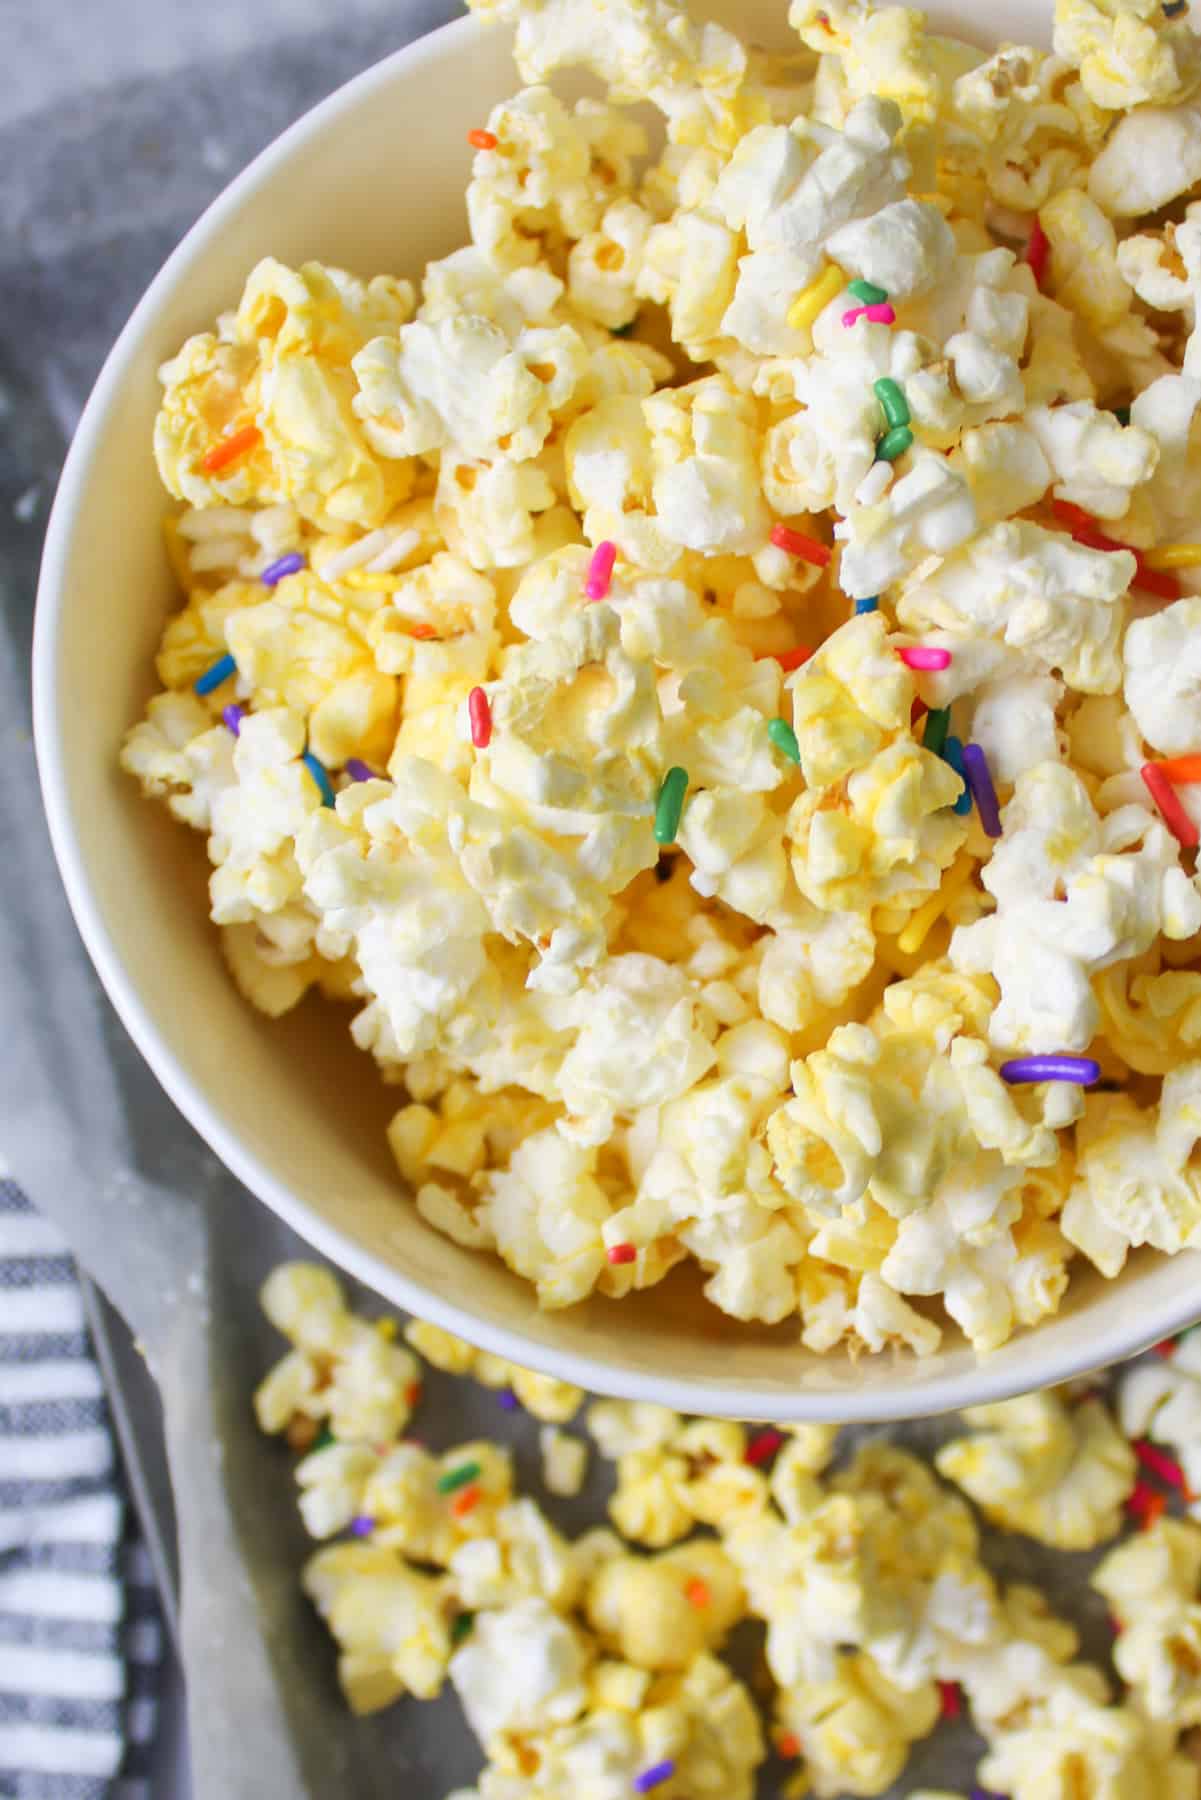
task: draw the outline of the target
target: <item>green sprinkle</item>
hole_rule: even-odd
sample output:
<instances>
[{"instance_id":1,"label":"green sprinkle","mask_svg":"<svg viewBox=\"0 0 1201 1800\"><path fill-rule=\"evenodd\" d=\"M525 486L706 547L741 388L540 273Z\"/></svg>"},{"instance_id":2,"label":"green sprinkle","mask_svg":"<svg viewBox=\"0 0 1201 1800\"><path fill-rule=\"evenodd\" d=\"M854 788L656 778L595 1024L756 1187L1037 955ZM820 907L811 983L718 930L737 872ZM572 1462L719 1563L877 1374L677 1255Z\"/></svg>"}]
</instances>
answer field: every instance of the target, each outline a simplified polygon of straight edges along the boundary
<instances>
[{"instance_id":1,"label":"green sprinkle","mask_svg":"<svg viewBox=\"0 0 1201 1800\"><path fill-rule=\"evenodd\" d=\"M637 323L637 314L636 316L623 325L611 329L611 336L621 338L628 337L633 331Z\"/></svg>"},{"instance_id":2,"label":"green sprinkle","mask_svg":"<svg viewBox=\"0 0 1201 1800\"><path fill-rule=\"evenodd\" d=\"M910 422L910 412L904 392L896 381L885 377L877 380L873 385L875 393L888 424L892 428L907 427Z\"/></svg>"},{"instance_id":3,"label":"green sprinkle","mask_svg":"<svg viewBox=\"0 0 1201 1800\"><path fill-rule=\"evenodd\" d=\"M924 727L923 744L926 749L937 755L943 755L949 729L950 719L950 708L930 709L926 716Z\"/></svg>"},{"instance_id":4,"label":"green sprinkle","mask_svg":"<svg viewBox=\"0 0 1201 1800\"><path fill-rule=\"evenodd\" d=\"M689 778L686 769L675 765L667 772L660 789L657 801L654 824L654 837L659 844L666 845L673 843L676 838Z\"/></svg>"},{"instance_id":5,"label":"green sprinkle","mask_svg":"<svg viewBox=\"0 0 1201 1800\"><path fill-rule=\"evenodd\" d=\"M438 1479L436 1486L439 1493L445 1494L453 1492L467 1485L478 1477L482 1473L481 1465L477 1462L469 1462L447 1472Z\"/></svg>"},{"instance_id":6,"label":"green sprinkle","mask_svg":"<svg viewBox=\"0 0 1201 1800\"><path fill-rule=\"evenodd\" d=\"M451 1623L449 1633L451 1644L456 1647L470 1634L473 1628L475 1616L473 1612L465 1611L458 1613Z\"/></svg>"},{"instance_id":7,"label":"green sprinkle","mask_svg":"<svg viewBox=\"0 0 1201 1800\"><path fill-rule=\"evenodd\" d=\"M767 730L769 738L773 745L795 764L800 764L800 754L798 742L793 728L782 717L774 717L768 723Z\"/></svg>"},{"instance_id":8,"label":"green sprinkle","mask_svg":"<svg viewBox=\"0 0 1201 1800\"><path fill-rule=\"evenodd\" d=\"M1131 421L1131 410L1129 406L1126 406L1113 409L1113 415L1119 424L1124 427L1129 426Z\"/></svg>"},{"instance_id":9,"label":"green sprinkle","mask_svg":"<svg viewBox=\"0 0 1201 1800\"><path fill-rule=\"evenodd\" d=\"M850 282L848 292L864 305L871 305L880 304L886 301L888 297L888 291L863 279L857 279Z\"/></svg>"},{"instance_id":10,"label":"green sprinkle","mask_svg":"<svg viewBox=\"0 0 1201 1800\"><path fill-rule=\"evenodd\" d=\"M323 1425L312 1447L314 1451L320 1451L334 1444L337 1440L328 1425Z\"/></svg>"},{"instance_id":11,"label":"green sprinkle","mask_svg":"<svg viewBox=\"0 0 1201 1800\"><path fill-rule=\"evenodd\" d=\"M966 779L962 743L956 736L948 735L945 740L942 754L944 759L959 777L963 783L963 792L954 803L953 810L956 815L963 816L970 812L972 807L972 795Z\"/></svg>"},{"instance_id":12,"label":"green sprinkle","mask_svg":"<svg viewBox=\"0 0 1201 1800\"><path fill-rule=\"evenodd\" d=\"M906 426L899 426L891 429L879 439L876 445L876 459L893 462L913 445L914 440L912 431Z\"/></svg>"}]
</instances>

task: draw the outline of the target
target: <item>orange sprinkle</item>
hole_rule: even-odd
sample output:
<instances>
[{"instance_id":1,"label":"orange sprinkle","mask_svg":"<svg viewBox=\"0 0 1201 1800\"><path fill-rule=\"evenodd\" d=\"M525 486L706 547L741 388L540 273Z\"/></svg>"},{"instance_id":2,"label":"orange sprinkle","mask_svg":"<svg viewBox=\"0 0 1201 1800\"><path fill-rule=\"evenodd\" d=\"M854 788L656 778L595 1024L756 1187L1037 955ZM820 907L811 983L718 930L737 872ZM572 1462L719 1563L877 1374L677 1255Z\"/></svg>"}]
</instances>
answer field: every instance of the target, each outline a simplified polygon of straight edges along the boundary
<instances>
[{"instance_id":1,"label":"orange sprinkle","mask_svg":"<svg viewBox=\"0 0 1201 1800\"><path fill-rule=\"evenodd\" d=\"M207 452L202 460L201 467L206 473L215 473L232 463L256 446L262 440L262 434L257 426L249 425L222 439Z\"/></svg>"},{"instance_id":2,"label":"orange sprinkle","mask_svg":"<svg viewBox=\"0 0 1201 1800\"><path fill-rule=\"evenodd\" d=\"M1201 755L1193 754L1170 758L1155 759L1154 765L1171 783L1188 785L1201 782Z\"/></svg>"},{"instance_id":3,"label":"orange sprinkle","mask_svg":"<svg viewBox=\"0 0 1201 1800\"><path fill-rule=\"evenodd\" d=\"M477 1484L472 1484L461 1491L452 1501L450 1510L455 1517L463 1517L470 1513L478 1504L482 1497L482 1488Z\"/></svg>"},{"instance_id":4,"label":"orange sprinkle","mask_svg":"<svg viewBox=\"0 0 1201 1800\"><path fill-rule=\"evenodd\" d=\"M795 1760L801 1755L801 1747L799 1739L794 1733L785 1732L776 1740L776 1750L780 1758L786 1760Z\"/></svg>"},{"instance_id":5,"label":"orange sprinkle","mask_svg":"<svg viewBox=\"0 0 1201 1800\"><path fill-rule=\"evenodd\" d=\"M1166 1510L1167 1504L1167 1496L1161 1492L1153 1492L1144 1505L1142 1518L1142 1528L1146 1530L1151 1529Z\"/></svg>"},{"instance_id":6,"label":"orange sprinkle","mask_svg":"<svg viewBox=\"0 0 1201 1800\"><path fill-rule=\"evenodd\" d=\"M415 1407L420 1403L423 1393L423 1385L420 1380L416 1380L406 1387L405 1396L406 1404L411 1408Z\"/></svg>"},{"instance_id":7,"label":"orange sprinkle","mask_svg":"<svg viewBox=\"0 0 1201 1800\"><path fill-rule=\"evenodd\" d=\"M1146 763L1140 768L1140 775L1164 822L1184 848L1196 848L1201 840L1201 834L1175 793L1171 784L1156 764Z\"/></svg>"},{"instance_id":8,"label":"orange sprinkle","mask_svg":"<svg viewBox=\"0 0 1201 1800\"><path fill-rule=\"evenodd\" d=\"M800 645L790 650L776 653L766 653L755 660L776 660L784 671L790 672L802 666L814 653L811 647Z\"/></svg>"},{"instance_id":9,"label":"orange sprinkle","mask_svg":"<svg viewBox=\"0 0 1201 1800\"><path fill-rule=\"evenodd\" d=\"M432 625L425 622L414 622L408 626L408 634L415 639L424 641L432 639L437 636L436 628Z\"/></svg>"},{"instance_id":10,"label":"orange sprinkle","mask_svg":"<svg viewBox=\"0 0 1201 1800\"><path fill-rule=\"evenodd\" d=\"M771 543L782 550L814 566L825 567L830 563L833 553L830 547L777 521L772 527L769 535Z\"/></svg>"},{"instance_id":11,"label":"orange sprinkle","mask_svg":"<svg viewBox=\"0 0 1201 1800\"><path fill-rule=\"evenodd\" d=\"M496 135L484 128L474 128L467 133L467 141L474 148L487 151L496 149L499 141Z\"/></svg>"},{"instance_id":12,"label":"orange sprinkle","mask_svg":"<svg viewBox=\"0 0 1201 1800\"><path fill-rule=\"evenodd\" d=\"M685 1594L688 1601L695 1609L702 1610L709 1606L711 1602L711 1596L710 1591L706 1583L698 1577L694 1577L686 1585Z\"/></svg>"}]
</instances>

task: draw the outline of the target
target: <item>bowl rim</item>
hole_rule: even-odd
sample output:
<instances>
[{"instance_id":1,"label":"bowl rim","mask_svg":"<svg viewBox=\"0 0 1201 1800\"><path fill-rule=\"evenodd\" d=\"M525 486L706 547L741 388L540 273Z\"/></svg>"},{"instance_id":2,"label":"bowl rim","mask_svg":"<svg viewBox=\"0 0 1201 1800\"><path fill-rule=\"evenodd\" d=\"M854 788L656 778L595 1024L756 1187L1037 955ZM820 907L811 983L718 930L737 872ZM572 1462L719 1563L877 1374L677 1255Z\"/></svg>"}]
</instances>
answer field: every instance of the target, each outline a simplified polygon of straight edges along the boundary
<instances>
[{"instance_id":1,"label":"bowl rim","mask_svg":"<svg viewBox=\"0 0 1201 1800\"><path fill-rule=\"evenodd\" d=\"M1037 1349L1038 1326L1030 1329L1029 1379L1008 1360L990 1369L987 1357L957 1373L926 1380L917 1388L875 1379L843 1392L716 1387L706 1382L631 1370L582 1352L545 1346L442 1297L370 1251L314 1210L242 1144L160 1036L105 924L73 829L66 762L57 720L56 670L65 623L66 573L79 505L146 327L165 298L248 198L273 179L278 165L374 92L454 53L461 43L495 29L470 16L450 21L382 59L332 92L263 148L199 216L153 278L106 358L68 449L47 528L36 597L32 664L34 740L43 801L53 849L75 923L97 973L123 1025L172 1102L246 1189L330 1261L393 1303L495 1354L599 1394L659 1401L687 1414L840 1423L910 1419L997 1400L1069 1379L1134 1354L1193 1322L1201 1308L1181 1297L1149 1323L1144 1310L1097 1338L1082 1332L1056 1349Z\"/></svg>"}]
</instances>

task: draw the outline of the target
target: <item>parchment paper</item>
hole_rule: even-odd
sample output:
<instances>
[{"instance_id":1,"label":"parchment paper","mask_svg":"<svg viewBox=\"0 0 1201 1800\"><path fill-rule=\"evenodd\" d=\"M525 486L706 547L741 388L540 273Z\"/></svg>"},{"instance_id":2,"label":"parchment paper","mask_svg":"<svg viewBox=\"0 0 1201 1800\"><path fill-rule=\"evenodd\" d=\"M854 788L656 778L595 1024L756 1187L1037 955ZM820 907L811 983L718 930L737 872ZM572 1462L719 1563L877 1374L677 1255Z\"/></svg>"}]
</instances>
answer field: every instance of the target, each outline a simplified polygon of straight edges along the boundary
<instances>
[{"instance_id":1,"label":"parchment paper","mask_svg":"<svg viewBox=\"0 0 1201 1800\"><path fill-rule=\"evenodd\" d=\"M270 1266L302 1247L222 1169L161 1092L102 996L68 915L42 821L30 734L27 671L38 545L64 445L108 346L151 275L202 206L257 149L334 85L453 12L446 0L424 0L388 11L378 0L351 0L336 31L289 35L288 22L320 16L309 0L273 0L259 10L260 40L249 48L242 0L206 0L212 41L241 47L172 69L171 43L138 37L147 0L75 8L74 62L35 54L0 120L0 284L7 299L0 348L0 566L6 625L0 649L0 905L0 1152L134 1327L162 1390L181 1541L183 1653L188 1677L196 1791L201 1800L434 1800L473 1777L479 1760L453 1700L404 1704L370 1721L352 1721L336 1693L333 1650L296 1584L307 1545L295 1513L287 1454L254 1431L248 1395L281 1347L257 1314L255 1291ZM418 1430L435 1446L482 1432L514 1442L522 1486L540 1496L535 1422L505 1413L487 1392L431 1374ZM1106 1656L1104 1609L1083 1583L1090 1558L1048 1557L1020 1539L990 1544L997 1570L1047 1583L1059 1607L1084 1622L1089 1653ZM897 1793L930 1784L968 1787L979 1744L963 1724L920 1746ZM549 1510L573 1532L601 1516L607 1482L597 1460L587 1494ZM64 100L63 82L94 83L97 66L111 77L77 106ZM760 1649L756 1628L741 1630L734 1659L752 1670ZM898 1435L927 1448L948 1428L928 1421ZM760 1800L779 1794L780 1769L768 1766ZM87 32L106 45L102 64L88 57ZM34 31L44 10L28 0Z\"/></svg>"}]
</instances>

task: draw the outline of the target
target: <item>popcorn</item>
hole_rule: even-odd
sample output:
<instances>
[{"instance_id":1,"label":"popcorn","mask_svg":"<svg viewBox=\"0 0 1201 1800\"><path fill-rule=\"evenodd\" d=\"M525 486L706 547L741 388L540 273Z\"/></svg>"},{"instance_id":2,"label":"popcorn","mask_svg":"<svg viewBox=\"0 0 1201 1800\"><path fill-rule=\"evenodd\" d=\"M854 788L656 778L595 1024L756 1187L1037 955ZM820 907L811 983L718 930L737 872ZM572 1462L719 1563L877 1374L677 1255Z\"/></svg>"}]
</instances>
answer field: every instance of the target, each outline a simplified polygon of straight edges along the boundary
<instances>
[{"instance_id":1,"label":"popcorn","mask_svg":"<svg viewBox=\"0 0 1201 1800\"><path fill-rule=\"evenodd\" d=\"M880 1794L890 1787L905 1766L913 1744L934 1729L939 1717L939 1690L929 1683L915 1691L899 1689L887 1680L866 1652L839 1655L835 1673L829 1678L783 1687L779 1698L778 1723L804 1744L806 1771L817 1797L834 1796L850 1791L865 1795Z\"/></svg>"},{"instance_id":2,"label":"popcorn","mask_svg":"<svg viewBox=\"0 0 1201 1800\"><path fill-rule=\"evenodd\" d=\"M376 1544L342 1543L319 1551L305 1564L303 1588L317 1606L339 1646L338 1672L340 1685L353 1713L360 1716L385 1708L407 1692L424 1699L434 1698L441 1689L451 1652L444 1603L444 1582L409 1568L396 1553Z\"/></svg>"},{"instance_id":3,"label":"popcorn","mask_svg":"<svg viewBox=\"0 0 1201 1800\"><path fill-rule=\"evenodd\" d=\"M1196 1681L1197 1658L1201 1651L1201 1605L1196 1596L1201 1573L1201 1532L1188 1522L1164 1519L1110 1553L1093 1574L1091 1585L1105 1596L1122 1624L1122 1632L1114 1647L1114 1664L1147 1719L1178 1732L1201 1724L1201 1700Z\"/></svg>"},{"instance_id":4,"label":"popcorn","mask_svg":"<svg viewBox=\"0 0 1201 1800\"><path fill-rule=\"evenodd\" d=\"M469 1724L489 1754L506 1738L570 1722L584 1709L587 1650L579 1631L541 1600L532 1598L478 1616L471 1638L452 1657L448 1670Z\"/></svg>"},{"instance_id":5,"label":"popcorn","mask_svg":"<svg viewBox=\"0 0 1201 1800\"><path fill-rule=\"evenodd\" d=\"M735 1569L721 1549L702 1540L647 1558L622 1555L602 1563L589 1586L585 1613L605 1646L636 1666L656 1671L686 1668L702 1650L717 1650L742 1610L741 1582Z\"/></svg>"},{"instance_id":6,"label":"popcorn","mask_svg":"<svg viewBox=\"0 0 1201 1800\"><path fill-rule=\"evenodd\" d=\"M1137 774L1146 756L1194 753L1192 541L1201 512L1201 213L1187 198L1201 168L1201 51L1185 20L1147 0L1057 0L1054 55L1016 44L985 55L902 7L794 0L795 53L768 53L664 0L472 0L512 28L523 88L491 107L470 170L467 243L427 265L421 284L263 260L234 308L165 364L154 452L177 509L166 522L167 554L184 595L156 657L162 687L120 751L123 767L207 841L211 914L231 979L261 1014L279 1018L310 992L353 1003L351 1038L404 1093L386 1131L407 1204L463 1247L497 1254L547 1308L649 1288L691 1263L710 1304L741 1325L794 1323L808 1351L932 1353L951 1337L983 1355L1059 1309L1077 1249L1113 1277L1134 1243L1173 1251L1195 1241L1190 1082L1201 1026L1201 890ZM391 1449L409 1357L337 1311L337 1347L294 1346L259 1392L261 1417L297 1441L328 1416L340 1451L306 1470L306 1512L323 1532L373 1488L402 1544L477 1545L505 1484L452 1526L427 1467ZM776 1490L727 1437L615 1415L618 1518L649 1547L666 1548L700 1521L727 1535L773 1508L800 1521L816 1503L811 1471L785 1456ZM1013 1050L1084 1052L1158 1081L1116 1098L1060 1083L1009 1091L995 1065ZM415 1327L436 1362L512 1392L552 1429L572 1415L579 1392ZM1182 598L1155 605L1133 550L1097 550L1050 524L1051 502L1103 521L1145 561L1171 550ZM982 750L998 792L1003 832L990 839L942 745L945 734ZM611 1728L594 1720L632 1676L606 1673L576 1720L586 1764ZM548 1428L542 1443L548 1484L567 1493L583 1478L577 1442ZM507 1738L482 1788L530 1783ZM602 91L565 103L550 79L579 67ZM649 165L639 102L664 115L667 143ZM910 671L897 652L945 651L946 669ZM515 1594L505 1558L472 1578ZM207 694L194 685L228 655L234 670ZM599 602L587 589L596 553L611 573ZM871 1650L891 1682L900 1651Z\"/></svg>"},{"instance_id":7,"label":"popcorn","mask_svg":"<svg viewBox=\"0 0 1201 1800\"><path fill-rule=\"evenodd\" d=\"M580 1493L585 1480L588 1453L586 1444L580 1439L549 1425L543 1427L539 1435L544 1486L553 1494L568 1497Z\"/></svg>"},{"instance_id":8,"label":"popcorn","mask_svg":"<svg viewBox=\"0 0 1201 1800\"><path fill-rule=\"evenodd\" d=\"M948 1443L935 1457L937 1469L969 1493L989 1519L1006 1529L1022 1531L1057 1549L1092 1549L1120 1530L1122 1505L1133 1486L1136 1471L1135 1456L1099 1401L1086 1401L1069 1410L1063 1401L1048 1393L965 1410L964 1418L980 1435Z\"/></svg>"},{"instance_id":9,"label":"popcorn","mask_svg":"<svg viewBox=\"0 0 1201 1800\"><path fill-rule=\"evenodd\" d=\"M1130 1438L1146 1437L1171 1447L1181 1464L1188 1491L1187 1506L1193 1518L1201 1518L1201 1426L1201 1335L1189 1332L1179 1342L1170 1358L1132 1368L1123 1378L1119 1391L1118 1410L1123 1429ZM1191 1533L1186 1541L1192 1546L1201 1540ZM1193 1581L1187 1597L1192 1598Z\"/></svg>"}]
</instances>

